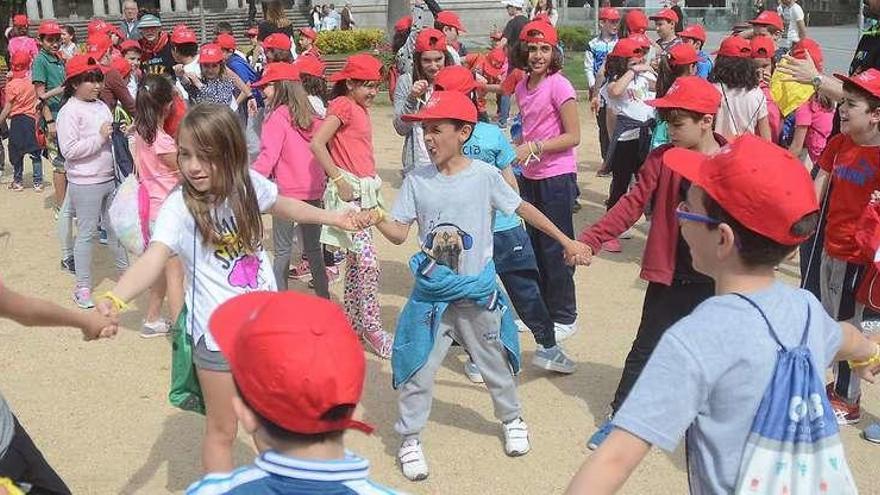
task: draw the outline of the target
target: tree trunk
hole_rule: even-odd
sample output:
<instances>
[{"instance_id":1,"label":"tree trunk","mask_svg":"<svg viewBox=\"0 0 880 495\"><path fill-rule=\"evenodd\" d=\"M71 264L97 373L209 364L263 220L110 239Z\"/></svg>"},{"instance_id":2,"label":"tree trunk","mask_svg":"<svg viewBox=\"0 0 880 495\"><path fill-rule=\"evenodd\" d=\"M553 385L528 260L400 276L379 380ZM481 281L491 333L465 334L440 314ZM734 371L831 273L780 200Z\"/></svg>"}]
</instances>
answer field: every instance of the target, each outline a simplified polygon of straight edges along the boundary
<instances>
[{"instance_id":1,"label":"tree trunk","mask_svg":"<svg viewBox=\"0 0 880 495\"><path fill-rule=\"evenodd\" d=\"M394 35L394 25L398 19L409 14L409 2L406 0L388 0L387 5L386 35L390 42Z\"/></svg>"}]
</instances>

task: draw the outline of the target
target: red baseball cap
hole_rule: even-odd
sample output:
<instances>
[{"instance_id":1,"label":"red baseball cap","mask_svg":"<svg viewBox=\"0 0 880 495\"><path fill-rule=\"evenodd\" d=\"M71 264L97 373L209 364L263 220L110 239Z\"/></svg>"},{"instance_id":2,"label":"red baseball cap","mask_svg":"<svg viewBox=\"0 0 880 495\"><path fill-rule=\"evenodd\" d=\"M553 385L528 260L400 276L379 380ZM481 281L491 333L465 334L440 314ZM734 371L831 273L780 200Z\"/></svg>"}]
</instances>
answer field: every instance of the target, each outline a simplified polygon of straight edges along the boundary
<instances>
[{"instance_id":1,"label":"red baseball cap","mask_svg":"<svg viewBox=\"0 0 880 495\"><path fill-rule=\"evenodd\" d=\"M180 23L175 24L172 29L172 34L176 33L180 31L189 30L191 30L186 23L182 22L178 22Z\"/></svg>"},{"instance_id":2,"label":"red baseball cap","mask_svg":"<svg viewBox=\"0 0 880 495\"><path fill-rule=\"evenodd\" d=\"M713 115L717 113L721 102L721 95L714 85L697 76L684 76L676 79L665 95L661 98L646 101L645 103L659 109L670 109L675 108Z\"/></svg>"},{"instance_id":3,"label":"red baseball cap","mask_svg":"<svg viewBox=\"0 0 880 495\"><path fill-rule=\"evenodd\" d=\"M127 78L130 74L132 70L130 63L126 59L117 56L112 59L110 63L110 67L118 71L123 79Z\"/></svg>"},{"instance_id":4,"label":"red baseball cap","mask_svg":"<svg viewBox=\"0 0 880 495\"><path fill-rule=\"evenodd\" d=\"M665 8L654 14L650 16L650 20L666 20L673 23L677 23L679 20L679 16L673 9Z\"/></svg>"},{"instance_id":5,"label":"red baseball cap","mask_svg":"<svg viewBox=\"0 0 880 495\"><path fill-rule=\"evenodd\" d=\"M842 74L834 74L835 77L843 81L851 83L866 91L876 97L880 99L880 70L870 68L854 76L849 77Z\"/></svg>"},{"instance_id":6,"label":"red baseball cap","mask_svg":"<svg viewBox=\"0 0 880 495\"><path fill-rule=\"evenodd\" d=\"M810 38L804 38L794 44L791 50L791 55L796 58L805 59L808 52L811 59L812 59L817 69L821 72L823 71L824 63L824 59L822 50L819 44L814 40Z\"/></svg>"},{"instance_id":7,"label":"red baseball cap","mask_svg":"<svg viewBox=\"0 0 880 495\"><path fill-rule=\"evenodd\" d=\"M718 51L715 52L716 55L738 58L751 58L751 48L749 40L747 40L739 36L729 36L723 40Z\"/></svg>"},{"instance_id":8,"label":"red baseball cap","mask_svg":"<svg viewBox=\"0 0 880 495\"><path fill-rule=\"evenodd\" d=\"M171 40L172 44L197 44L198 42L196 33L185 26L179 29L176 26L171 35Z\"/></svg>"},{"instance_id":9,"label":"red baseball cap","mask_svg":"<svg viewBox=\"0 0 880 495\"><path fill-rule=\"evenodd\" d=\"M350 79L368 81L379 81L382 77L382 64L379 60L372 56L367 54L356 54L351 56L347 59L343 69L330 76L327 80L334 82Z\"/></svg>"},{"instance_id":10,"label":"red baseball cap","mask_svg":"<svg viewBox=\"0 0 880 495\"><path fill-rule=\"evenodd\" d=\"M699 57L696 50L691 44L681 43L671 48L668 52L668 56L670 64L676 66L689 65L699 61Z\"/></svg>"},{"instance_id":11,"label":"red baseball cap","mask_svg":"<svg viewBox=\"0 0 880 495\"><path fill-rule=\"evenodd\" d=\"M627 37L637 43L641 48L647 52L652 47L652 42L645 33L635 33Z\"/></svg>"},{"instance_id":12,"label":"red baseball cap","mask_svg":"<svg viewBox=\"0 0 880 495\"><path fill-rule=\"evenodd\" d=\"M472 72L464 66L448 66L443 68L436 74L434 82L435 89L442 91L454 91L464 93L469 93L478 87L477 83Z\"/></svg>"},{"instance_id":13,"label":"red baseball cap","mask_svg":"<svg viewBox=\"0 0 880 495\"><path fill-rule=\"evenodd\" d=\"M235 38L231 35L227 33L220 33L216 39L216 43L221 49L234 51L237 44Z\"/></svg>"},{"instance_id":14,"label":"red baseball cap","mask_svg":"<svg viewBox=\"0 0 880 495\"><path fill-rule=\"evenodd\" d=\"M470 98L463 93L455 91L434 91L430 99L419 111L414 114L408 114L401 116L402 120L409 122L449 119L459 120L473 124L477 122L478 115L477 109Z\"/></svg>"},{"instance_id":15,"label":"red baseball cap","mask_svg":"<svg viewBox=\"0 0 880 495\"><path fill-rule=\"evenodd\" d=\"M97 60L99 60L112 48L112 42L109 37L109 36L103 33L93 33L88 37L86 47L86 52Z\"/></svg>"},{"instance_id":16,"label":"red baseball cap","mask_svg":"<svg viewBox=\"0 0 880 495\"><path fill-rule=\"evenodd\" d=\"M774 56L776 49L776 45L770 36L755 36L751 38L750 42L751 58L771 58Z\"/></svg>"},{"instance_id":17,"label":"red baseball cap","mask_svg":"<svg viewBox=\"0 0 880 495\"><path fill-rule=\"evenodd\" d=\"M687 38L697 40L705 43L707 38L706 32L703 26L698 24L693 24L684 28L679 34L679 38Z\"/></svg>"},{"instance_id":18,"label":"red baseball cap","mask_svg":"<svg viewBox=\"0 0 880 495\"><path fill-rule=\"evenodd\" d=\"M52 20L45 20L41 22L38 28L38 36L62 35L62 30L59 24Z\"/></svg>"},{"instance_id":19,"label":"red baseball cap","mask_svg":"<svg viewBox=\"0 0 880 495\"><path fill-rule=\"evenodd\" d=\"M317 32L313 29L309 27L303 27L299 30L301 34L301 35L313 41L317 40Z\"/></svg>"},{"instance_id":20,"label":"red baseball cap","mask_svg":"<svg viewBox=\"0 0 880 495\"><path fill-rule=\"evenodd\" d=\"M293 64L282 62L267 63L267 65L260 80L257 81L251 84L252 87L258 88L277 81L287 80L288 81L300 81L300 72Z\"/></svg>"},{"instance_id":21,"label":"red baseball cap","mask_svg":"<svg viewBox=\"0 0 880 495\"><path fill-rule=\"evenodd\" d=\"M456 13L452 11L445 10L439 12L436 17L436 22L442 25L453 27L461 32L466 32L461 22L460 17Z\"/></svg>"},{"instance_id":22,"label":"red baseball cap","mask_svg":"<svg viewBox=\"0 0 880 495\"><path fill-rule=\"evenodd\" d=\"M445 53L447 46L447 42L445 34L440 30L433 28L426 28L419 32L415 39L414 51L420 53L430 51L439 51Z\"/></svg>"},{"instance_id":23,"label":"red baseball cap","mask_svg":"<svg viewBox=\"0 0 880 495\"><path fill-rule=\"evenodd\" d=\"M25 27L29 26L29 20L26 14L18 14L13 16L13 27Z\"/></svg>"},{"instance_id":24,"label":"red baseball cap","mask_svg":"<svg viewBox=\"0 0 880 495\"><path fill-rule=\"evenodd\" d=\"M93 19L87 23L87 33L89 36L100 33L101 34L107 34L111 26L102 19Z\"/></svg>"},{"instance_id":25,"label":"red baseball cap","mask_svg":"<svg viewBox=\"0 0 880 495\"><path fill-rule=\"evenodd\" d=\"M621 18L620 12L616 8L610 7L602 7L599 11L599 20L619 21Z\"/></svg>"},{"instance_id":26,"label":"red baseball cap","mask_svg":"<svg viewBox=\"0 0 880 495\"><path fill-rule=\"evenodd\" d=\"M783 21L780 15L776 11L764 10L754 19L747 22L753 25L764 25L773 27L780 31L783 31Z\"/></svg>"},{"instance_id":27,"label":"red baseball cap","mask_svg":"<svg viewBox=\"0 0 880 495\"><path fill-rule=\"evenodd\" d=\"M533 21L525 24L520 33L519 40L525 43L546 43L552 45L558 44L558 36L554 27L549 23L541 21Z\"/></svg>"},{"instance_id":28,"label":"red baseball cap","mask_svg":"<svg viewBox=\"0 0 880 495\"><path fill-rule=\"evenodd\" d=\"M609 55L612 56L630 58L644 55L646 49L639 42L631 37L623 38L618 41Z\"/></svg>"},{"instance_id":29,"label":"red baseball cap","mask_svg":"<svg viewBox=\"0 0 880 495\"><path fill-rule=\"evenodd\" d=\"M410 29L412 25L412 17L408 15L399 19L395 24L394 28L396 32L402 32Z\"/></svg>"},{"instance_id":30,"label":"red baseball cap","mask_svg":"<svg viewBox=\"0 0 880 495\"><path fill-rule=\"evenodd\" d=\"M818 202L811 177L799 159L787 150L751 134L744 134L711 156L681 148L672 148L663 155L663 162L674 171L701 188L727 212L747 229L787 246L794 246L807 239L810 235L796 236L791 233L792 226L807 215L818 211Z\"/></svg>"},{"instance_id":31,"label":"red baseball cap","mask_svg":"<svg viewBox=\"0 0 880 495\"><path fill-rule=\"evenodd\" d=\"M483 61L482 72L490 77L497 77L501 75L507 58L502 48L494 48L488 52Z\"/></svg>"},{"instance_id":32,"label":"red baseball cap","mask_svg":"<svg viewBox=\"0 0 880 495\"><path fill-rule=\"evenodd\" d=\"M642 33L647 30L649 23L648 18L642 9L634 9L626 13L624 20L628 30L631 33Z\"/></svg>"},{"instance_id":33,"label":"red baseball cap","mask_svg":"<svg viewBox=\"0 0 880 495\"><path fill-rule=\"evenodd\" d=\"M10 69L14 72L23 72L28 70L31 66L32 60L31 55L27 52L22 50L18 50L11 54L10 61Z\"/></svg>"},{"instance_id":34,"label":"red baseball cap","mask_svg":"<svg viewBox=\"0 0 880 495\"><path fill-rule=\"evenodd\" d=\"M128 51L132 50L136 50L142 53L142 50L138 41L129 39L124 41L120 45L120 50L123 55Z\"/></svg>"},{"instance_id":35,"label":"red baseball cap","mask_svg":"<svg viewBox=\"0 0 880 495\"><path fill-rule=\"evenodd\" d=\"M65 67L66 77L65 82L76 76L93 71L104 72L93 56L86 54L79 54L74 56L66 62Z\"/></svg>"},{"instance_id":36,"label":"red baseball cap","mask_svg":"<svg viewBox=\"0 0 880 495\"><path fill-rule=\"evenodd\" d=\"M262 44L264 49L277 49L289 51L291 48L291 41L290 37L282 33L275 33L270 35L265 38Z\"/></svg>"},{"instance_id":37,"label":"red baseball cap","mask_svg":"<svg viewBox=\"0 0 880 495\"><path fill-rule=\"evenodd\" d=\"M223 60L223 53L219 45L211 43L201 46L199 53L199 63L204 64L221 63Z\"/></svg>"},{"instance_id":38,"label":"red baseball cap","mask_svg":"<svg viewBox=\"0 0 880 495\"><path fill-rule=\"evenodd\" d=\"M366 368L363 348L343 311L332 301L292 291L275 292L257 291L232 298L218 307L209 319L209 328L221 351L228 360L233 377L244 400L260 416L289 431L302 434L320 434L353 428L368 433L372 432L372 427L349 416L337 419L325 418L328 412L340 406L351 406L352 412L362 396Z\"/></svg>"},{"instance_id":39,"label":"red baseball cap","mask_svg":"<svg viewBox=\"0 0 880 495\"><path fill-rule=\"evenodd\" d=\"M325 65L318 57L311 55L302 55L293 64L301 74L306 74L317 77L323 77L325 69Z\"/></svg>"}]
</instances>

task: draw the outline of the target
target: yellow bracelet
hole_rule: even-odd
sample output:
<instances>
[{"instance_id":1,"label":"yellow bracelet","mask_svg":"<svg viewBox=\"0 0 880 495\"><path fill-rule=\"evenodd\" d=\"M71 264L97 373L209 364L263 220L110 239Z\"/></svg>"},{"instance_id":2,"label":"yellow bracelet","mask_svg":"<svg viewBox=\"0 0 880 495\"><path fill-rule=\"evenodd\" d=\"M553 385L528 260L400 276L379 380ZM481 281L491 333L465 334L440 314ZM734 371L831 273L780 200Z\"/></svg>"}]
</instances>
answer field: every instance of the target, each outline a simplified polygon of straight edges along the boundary
<instances>
[{"instance_id":1,"label":"yellow bracelet","mask_svg":"<svg viewBox=\"0 0 880 495\"><path fill-rule=\"evenodd\" d=\"M334 178L331 178L331 183L335 184L336 183L344 179L344 175L340 173L339 175Z\"/></svg>"},{"instance_id":2,"label":"yellow bracelet","mask_svg":"<svg viewBox=\"0 0 880 495\"><path fill-rule=\"evenodd\" d=\"M875 351L873 356L867 360L863 361L848 361L851 368L857 368L867 366L874 364L880 364L880 344L875 344Z\"/></svg>"},{"instance_id":3,"label":"yellow bracelet","mask_svg":"<svg viewBox=\"0 0 880 495\"><path fill-rule=\"evenodd\" d=\"M380 207L376 207L375 210L378 214L379 216L376 222L377 224L382 222L386 219L387 215L387 213L384 209Z\"/></svg>"},{"instance_id":4,"label":"yellow bracelet","mask_svg":"<svg viewBox=\"0 0 880 495\"><path fill-rule=\"evenodd\" d=\"M106 291L100 298L109 300L117 311L124 311L130 309L130 307L127 303L117 296L110 291Z\"/></svg>"}]
</instances>

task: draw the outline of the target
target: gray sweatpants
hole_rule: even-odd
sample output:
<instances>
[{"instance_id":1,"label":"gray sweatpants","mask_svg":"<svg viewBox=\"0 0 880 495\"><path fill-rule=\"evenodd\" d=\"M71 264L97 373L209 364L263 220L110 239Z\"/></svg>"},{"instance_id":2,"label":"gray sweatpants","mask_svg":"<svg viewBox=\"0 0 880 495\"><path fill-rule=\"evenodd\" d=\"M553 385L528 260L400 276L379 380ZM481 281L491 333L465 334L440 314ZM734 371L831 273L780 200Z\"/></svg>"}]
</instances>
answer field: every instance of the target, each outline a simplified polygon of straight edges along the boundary
<instances>
[{"instance_id":1,"label":"gray sweatpants","mask_svg":"<svg viewBox=\"0 0 880 495\"><path fill-rule=\"evenodd\" d=\"M302 235L302 250L310 265L315 293L320 297L330 299L328 281L320 238L322 226L318 224L298 224ZM287 290L293 240L296 226L292 221L272 216L272 221L274 249L275 253L273 264L273 268L278 290ZM320 201L305 201L314 206L320 207Z\"/></svg>"},{"instance_id":2,"label":"gray sweatpants","mask_svg":"<svg viewBox=\"0 0 880 495\"><path fill-rule=\"evenodd\" d=\"M505 423L521 416L522 410L517 394L517 383L508 362L507 353L500 339L501 309L490 311L467 300L462 300L449 305L443 315L433 347L424 366L408 381L401 385L398 403L400 416L395 425L395 430L404 437L417 437L426 425L431 409L435 374L440 367L453 341L457 341L468 352L480 371L493 400L495 417Z\"/></svg>"},{"instance_id":3,"label":"gray sweatpants","mask_svg":"<svg viewBox=\"0 0 880 495\"><path fill-rule=\"evenodd\" d=\"M836 321L846 321L863 331L861 324L864 311L864 305L856 301L855 297L863 269L858 265L834 258L823 252L820 274L820 285L821 301L826 311ZM860 377L851 371L847 361L840 361L833 365L835 392L853 404L860 397Z\"/></svg>"},{"instance_id":4,"label":"gray sweatpants","mask_svg":"<svg viewBox=\"0 0 880 495\"><path fill-rule=\"evenodd\" d=\"M57 222L57 231L59 239L61 243L61 255L63 261L74 255L73 220L75 213L72 206L70 193L68 191L65 196L59 211Z\"/></svg>"},{"instance_id":5,"label":"gray sweatpants","mask_svg":"<svg viewBox=\"0 0 880 495\"><path fill-rule=\"evenodd\" d=\"M99 222L101 215L108 216L108 210L116 187L114 180L98 184L82 184L68 183L67 194L70 198L72 208L76 213L76 222L77 230L74 248L74 253L76 272L76 283L78 287L85 287L92 288L91 272L92 250L93 246L92 241L96 236ZM108 229L108 244L114 252L116 259L116 269L123 272L128 266L127 256L124 249L117 239L112 229Z\"/></svg>"}]
</instances>

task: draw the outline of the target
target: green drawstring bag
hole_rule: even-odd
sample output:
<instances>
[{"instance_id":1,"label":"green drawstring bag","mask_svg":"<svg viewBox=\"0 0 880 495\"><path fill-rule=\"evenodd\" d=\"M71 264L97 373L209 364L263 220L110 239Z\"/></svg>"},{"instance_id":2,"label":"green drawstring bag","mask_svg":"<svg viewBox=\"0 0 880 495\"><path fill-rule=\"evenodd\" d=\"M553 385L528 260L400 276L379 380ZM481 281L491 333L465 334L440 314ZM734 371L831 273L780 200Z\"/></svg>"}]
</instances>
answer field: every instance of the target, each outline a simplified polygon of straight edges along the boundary
<instances>
[{"instance_id":1,"label":"green drawstring bag","mask_svg":"<svg viewBox=\"0 0 880 495\"><path fill-rule=\"evenodd\" d=\"M186 326L188 311L185 305L172 328L172 357L171 380L169 395L169 400L172 405L183 410L196 412L203 415L205 414L204 400L193 361L193 347L191 339L187 334Z\"/></svg>"}]
</instances>

